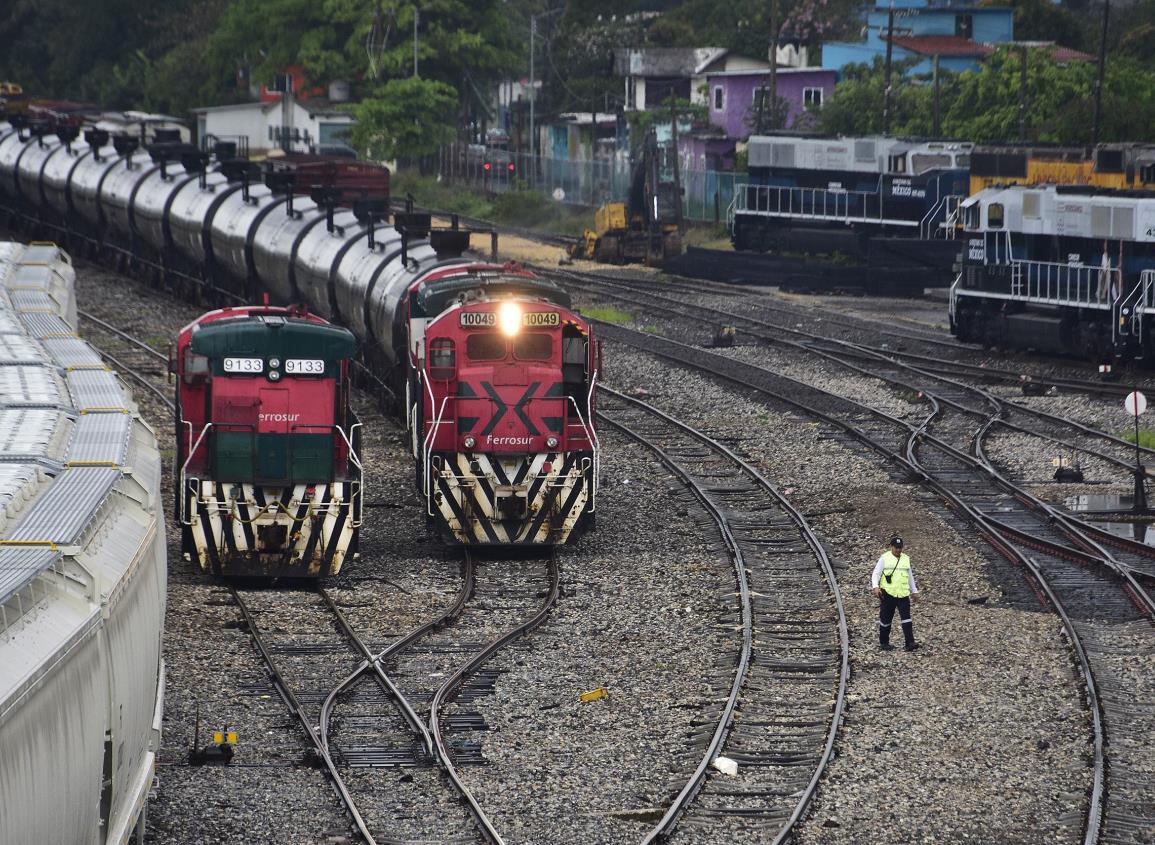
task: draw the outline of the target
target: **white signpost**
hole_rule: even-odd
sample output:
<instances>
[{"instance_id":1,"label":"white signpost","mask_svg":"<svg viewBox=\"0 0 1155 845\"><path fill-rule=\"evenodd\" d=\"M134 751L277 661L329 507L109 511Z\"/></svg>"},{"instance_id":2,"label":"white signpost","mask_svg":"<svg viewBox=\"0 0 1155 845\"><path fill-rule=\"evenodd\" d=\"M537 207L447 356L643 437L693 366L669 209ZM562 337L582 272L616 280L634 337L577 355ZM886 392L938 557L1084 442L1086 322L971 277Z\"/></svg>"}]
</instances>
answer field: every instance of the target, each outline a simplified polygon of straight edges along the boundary
<instances>
[{"instance_id":1,"label":"white signpost","mask_svg":"<svg viewBox=\"0 0 1155 845\"><path fill-rule=\"evenodd\" d=\"M1135 447L1136 451L1135 490L1133 508L1136 512L1146 511L1146 492L1144 482L1145 471L1141 462L1139 435L1139 416L1146 410L1147 402L1145 395L1138 391L1132 391L1126 398L1124 402L1124 409L1134 417Z\"/></svg>"}]
</instances>

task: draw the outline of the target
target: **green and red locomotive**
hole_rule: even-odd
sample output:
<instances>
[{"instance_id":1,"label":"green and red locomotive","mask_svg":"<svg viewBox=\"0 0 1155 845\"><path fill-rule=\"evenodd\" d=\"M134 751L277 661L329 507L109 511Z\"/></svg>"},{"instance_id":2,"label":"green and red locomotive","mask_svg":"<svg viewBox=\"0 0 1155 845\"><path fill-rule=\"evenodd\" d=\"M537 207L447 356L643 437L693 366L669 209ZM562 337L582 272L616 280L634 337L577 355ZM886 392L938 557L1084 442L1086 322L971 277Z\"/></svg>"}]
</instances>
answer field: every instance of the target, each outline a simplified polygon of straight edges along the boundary
<instances>
[{"instance_id":1,"label":"green and red locomotive","mask_svg":"<svg viewBox=\"0 0 1155 845\"><path fill-rule=\"evenodd\" d=\"M170 367L177 380L177 515L182 525L182 550L202 568L223 575L269 577L320 577L335 574L356 548L361 516L361 467L358 455L359 425L349 407L349 366L357 345L352 333L300 308L258 306L220 309L204 315L180 331Z\"/></svg>"}]
</instances>

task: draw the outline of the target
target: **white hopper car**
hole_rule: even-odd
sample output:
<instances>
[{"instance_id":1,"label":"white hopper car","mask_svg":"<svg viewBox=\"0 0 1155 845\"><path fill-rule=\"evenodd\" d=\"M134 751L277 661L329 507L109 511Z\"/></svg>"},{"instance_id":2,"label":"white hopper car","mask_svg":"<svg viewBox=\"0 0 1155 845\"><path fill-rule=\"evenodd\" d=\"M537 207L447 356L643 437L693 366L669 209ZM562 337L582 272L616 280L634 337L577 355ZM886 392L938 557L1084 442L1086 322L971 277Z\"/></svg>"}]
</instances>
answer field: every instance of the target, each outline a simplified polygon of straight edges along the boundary
<instances>
[{"instance_id":1,"label":"white hopper car","mask_svg":"<svg viewBox=\"0 0 1155 845\"><path fill-rule=\"evenodd\" d=\"M88 345L76 336L75 275L67 256L53 245L0 242L0 842L74 845L143 842L146 802L153 782L163 703L162 632L166 592L166 548L160 487L160 458L154 432L140 419L128 391Z\"/></svg>"}]
</instances>

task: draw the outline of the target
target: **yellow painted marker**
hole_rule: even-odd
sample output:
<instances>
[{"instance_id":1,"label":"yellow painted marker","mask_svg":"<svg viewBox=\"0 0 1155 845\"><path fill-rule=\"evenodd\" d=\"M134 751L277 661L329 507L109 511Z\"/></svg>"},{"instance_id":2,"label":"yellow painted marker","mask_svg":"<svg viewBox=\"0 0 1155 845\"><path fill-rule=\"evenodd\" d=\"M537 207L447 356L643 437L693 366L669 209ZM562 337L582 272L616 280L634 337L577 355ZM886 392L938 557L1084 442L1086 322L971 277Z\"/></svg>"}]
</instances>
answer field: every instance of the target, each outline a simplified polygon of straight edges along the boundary
<instances>
[{"instance_id":1,"label":"yellow painted marker","mask_svg":"<svg viewBox=\"0 0 1155 845\"><path fill-rule=\"evenodd\" d=\"M608 695L609 690L605 687L599 687L592 690L585 692L580 695L580 701L586 703L600 699Z\"/></svg>"}]
</instances>

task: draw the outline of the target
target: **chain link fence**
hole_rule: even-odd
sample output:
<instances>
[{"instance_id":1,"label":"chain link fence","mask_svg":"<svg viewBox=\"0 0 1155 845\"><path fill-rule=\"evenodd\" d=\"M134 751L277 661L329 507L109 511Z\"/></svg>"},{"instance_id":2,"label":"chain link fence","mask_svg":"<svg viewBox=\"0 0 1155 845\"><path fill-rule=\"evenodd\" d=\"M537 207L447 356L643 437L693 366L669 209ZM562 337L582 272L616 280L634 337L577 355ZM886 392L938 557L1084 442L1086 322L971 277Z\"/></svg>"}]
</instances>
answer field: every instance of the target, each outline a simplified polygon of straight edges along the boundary
<instances>
[{"instance_id":1,"label":"chain link fence","mask_svg":"<svg viewBox=\"0 0 1155 845\"><path fill-rule=\"evenodd\" d=\"M595 208L608 201L628 199L632 169L625 158L567 159L512 152L499 148L470 144L455 144L442 147L439 156L439 175L443 183L463 186L484 193L495 194L519 190L535 190L560 202ZM743 181L745 174L710 170L683 170L681 174L683 193L683 214L687 220L723 223L727 218L727 210L733 198L735 186Z\"/></svg>"}]
</instances>

